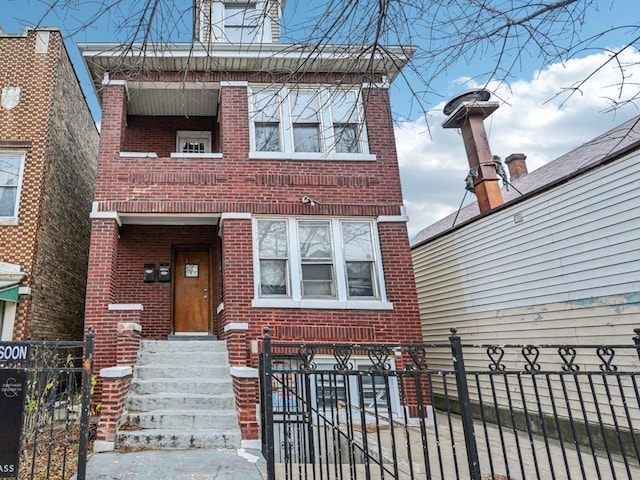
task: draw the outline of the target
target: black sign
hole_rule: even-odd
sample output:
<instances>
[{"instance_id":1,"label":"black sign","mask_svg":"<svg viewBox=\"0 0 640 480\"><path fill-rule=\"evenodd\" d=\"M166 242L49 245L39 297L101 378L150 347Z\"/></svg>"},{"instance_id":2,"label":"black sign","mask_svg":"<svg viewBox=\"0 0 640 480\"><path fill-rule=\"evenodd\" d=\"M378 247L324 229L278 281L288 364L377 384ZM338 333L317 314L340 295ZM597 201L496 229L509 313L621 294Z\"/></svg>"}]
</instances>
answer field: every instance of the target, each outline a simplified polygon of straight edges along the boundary
<instances>
[{"instance_id":1,"label":"black sign","mask_svg":"<svg viewBox=\"0 0 640 480\"><path fill-rule=\"evenodd\" d=\"M28 361L30 350L30 344L23 342L0 342L0 364L22 364Z\"/></svg>"},{"instance_id":2,"label":"black sign","mask_svg":"<svg viewBox=\"0 0 640 480\"><path fill-rule=\"evenodd\" d=\"M24 407L27 373L24 369L0 369L0 478L11 477L18 477L18 471L20 444L20 437Z\"/></svg>"}]
</instances>

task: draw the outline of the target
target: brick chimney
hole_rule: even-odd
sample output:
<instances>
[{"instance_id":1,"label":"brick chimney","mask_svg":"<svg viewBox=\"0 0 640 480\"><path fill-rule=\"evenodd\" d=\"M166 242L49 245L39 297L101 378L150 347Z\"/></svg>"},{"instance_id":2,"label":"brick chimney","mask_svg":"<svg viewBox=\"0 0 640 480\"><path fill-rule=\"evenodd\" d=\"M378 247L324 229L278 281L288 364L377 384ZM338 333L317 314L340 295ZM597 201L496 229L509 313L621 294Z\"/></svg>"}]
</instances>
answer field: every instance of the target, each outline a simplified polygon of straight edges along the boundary
<instances>
[{"instance_id":1,"label":"brick chimney","mask_svg":"<svg viewBox=\"0 0 640 480\"><path fill-rule=\"evenodd\" d=\"M528 174L528 171L526 163L526 156L521 153L513 153L506 158L505 162L508 167L510 179L512 181L520 177Z\"/></svg>"},{"instance_id":2,"label":"brick chimney","mask_svg":"<svg viewBox=\"0 0 640 480\"><path fill-rule=\"evenodd\" d=\"M473 179L473 188L481 212L486 212L503 204L504 202L498 178L496 164L494 163L483 121L499 107L498 102L489 102L490 94L487 90L471 90L455 97L447 103L443 112L450 117L441 125L445 128L457 128L461 129L470 169L470 174Z\"/></svg>"}]
</instances>

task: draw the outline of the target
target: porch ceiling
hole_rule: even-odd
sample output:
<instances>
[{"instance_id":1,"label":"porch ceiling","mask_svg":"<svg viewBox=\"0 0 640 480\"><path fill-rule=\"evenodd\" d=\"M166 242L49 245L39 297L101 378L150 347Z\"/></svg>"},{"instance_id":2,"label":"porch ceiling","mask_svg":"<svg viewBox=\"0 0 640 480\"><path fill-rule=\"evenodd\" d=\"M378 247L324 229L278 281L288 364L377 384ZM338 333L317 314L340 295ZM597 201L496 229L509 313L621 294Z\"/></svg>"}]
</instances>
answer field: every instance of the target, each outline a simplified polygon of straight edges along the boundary
<instances>
[{"instance_id":1,"label":"porch ceiling","mask_svg":"<svg viewBox=\"0 0 640 480\"><path fill-rule=\"evenodd\" d=\"M209 83L137 82L128 82L128 104L127 109L129 114L134 115L167 116L215 116L217 112L219 90Z\"/></svg>"},{"instance_id":2,"label":"porch ceiling","mask_svg":"<svg viewBox=\"0 0 640 480\"><path fill-rule=\"evenodd\" d=\"M140 213L136 214L123 213L119 213L118 216L120 220L121 224L140 225L219 225L220 214L144 214Z\"/></svg>"}]
</instances>

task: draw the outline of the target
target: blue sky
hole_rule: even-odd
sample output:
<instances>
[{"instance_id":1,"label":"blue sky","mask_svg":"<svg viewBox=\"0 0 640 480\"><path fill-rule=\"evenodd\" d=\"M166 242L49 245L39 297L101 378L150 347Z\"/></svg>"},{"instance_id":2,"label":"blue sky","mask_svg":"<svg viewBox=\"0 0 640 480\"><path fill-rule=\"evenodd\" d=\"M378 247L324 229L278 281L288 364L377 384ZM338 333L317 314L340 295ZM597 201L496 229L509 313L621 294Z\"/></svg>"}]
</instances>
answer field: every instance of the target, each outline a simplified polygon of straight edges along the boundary
<instances>
[{"instance_id":1,"label":"blue sky","mask_svg":"<svg viewBox=\"0 0 640 480\"><path fill-rule=\"evenodd\" d=\"M638 113L637 105L631 104L616 110L610 110L611 99L623 100L639 94L640 60L636 44L624 56L627 79L622 93L616 86L620 81L619 72L612 68L604 69L591 79L582 90L566 100L561 93L607 60L601 50L591 49L581 52L578 59L541 68L540 59L525 54L508 84L491 83L488 87L495 92L493 99L501 102L502 107L489 118L487 126L493 153L504 158L511 153L526 153L530 171L538 167ZM461 139L455 130L443 130L440 125L444 118L441 112L444 102L458 92L483 83L487 79L477 75L487 70L488 58L475 62L459 61L433 83L434 91L426 97L427 116L412 107L409 85L399 78L391 88L392 103L397 122L398 151L405 202L410 217L409 228L411 237L421 229L457 209L464 196L464 179L468 168ZM65 13L54 9L45 18L41 25L60 27L67 38L67 47L95 118L99 122L99 108L75 44L79 42L113 42L124 40L122 27L131 16L126 12L115 9L108 12L87 28L81 28L100 2L74 2L83 6ZM613 49L630 43L634 29L640 24L640 10L636 0L600 0L587 10L578 35L585 38L615 26L631 25L630 29L618 29L600 39L597 45ZM7 33L22 33L26 26L40 21L51 0L0 0L0 27ZM285 39L304 22L309 11L321 4L321 0L287 0L284 23ZM191 4L191 0L177 0L173 11L161 12L162 16L178 18L171 39L175 41L190 41L191 15L180 16ZM415 85L416 77L409 74L409 81ZM466 201L473 201L473 197L467 194Z\"/></svg>"}]
</instances>

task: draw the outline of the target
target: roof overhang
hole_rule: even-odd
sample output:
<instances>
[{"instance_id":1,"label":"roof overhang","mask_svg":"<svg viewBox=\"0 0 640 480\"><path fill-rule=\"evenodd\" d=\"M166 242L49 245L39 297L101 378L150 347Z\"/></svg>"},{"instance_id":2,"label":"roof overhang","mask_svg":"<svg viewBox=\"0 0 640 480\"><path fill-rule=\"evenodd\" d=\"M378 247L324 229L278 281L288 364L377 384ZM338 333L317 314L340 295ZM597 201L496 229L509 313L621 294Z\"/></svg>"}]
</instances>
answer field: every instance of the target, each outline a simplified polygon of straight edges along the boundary
<instances>
[{"instance_id":1,"label":"roof overhang","mask_svg":"<svg viewBox=\"0 0 640 480\"><path fill-rule=\"evenodd\" d=\"M288 74L313 73L370 74L385 76L390 83L394 80L415 52L415 48L406 46L390 46L374 50L369 47L361 46L262 44L249 45L229 44L200 45L191 43L171 44L140 44L82 43L78 45L95 91L99 98L105 74L120 73L124 78L139 79L141 75L153 72L175 72L177 81L185 85L196 83L190 89L192 93L198 90L205 92L197 82L191 82L187 73L236 72L263 72Z\"/></svg>"}]
</instances>

